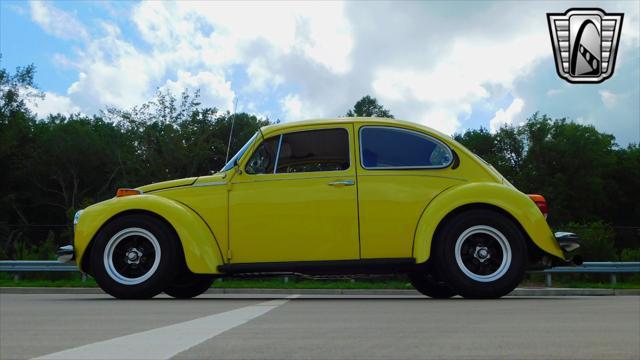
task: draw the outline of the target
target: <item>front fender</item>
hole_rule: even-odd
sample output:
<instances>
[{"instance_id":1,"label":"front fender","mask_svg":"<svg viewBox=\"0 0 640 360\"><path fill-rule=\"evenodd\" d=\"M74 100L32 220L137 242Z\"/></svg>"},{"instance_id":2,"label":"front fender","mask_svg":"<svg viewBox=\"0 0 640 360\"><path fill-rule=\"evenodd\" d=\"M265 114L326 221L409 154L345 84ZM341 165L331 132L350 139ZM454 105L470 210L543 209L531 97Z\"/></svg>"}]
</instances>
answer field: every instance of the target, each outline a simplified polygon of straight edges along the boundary
<instances>
[{"instance_id":1,"label":"front fender","mask_svg":"<svg viewBox=\"0 0 640 360\"><path fill-rule=\"evenodd\" d=\"M217 267L223 263L220 249L212 231L197 213L181 203L170 199L149 194L144 194L110 199L91 206L84 210L75 229L74 242L75 255L78 266L82 266L82 259L90 243L102 226L112 218L124 212L131 211L144 211L153 213L165 219L175 230L181 242L188 268L192 273L218 273Z\"/></svg>"},{"instance_id":2,"label":"front fender","mask_svg":"<svg viewBox=\"0 0 640 360\"><path fill-rule=\"evenodd\" d=\"M478 204L483 204L495 206L510 214L518 221L531 240L542 250L559 258L564 259L563 253L545 219L538 208L528 196L511 187L497 183L471 183L448 189L440 194L427 205L417 226L414 238L413 254L417 263L426 262L430 256L432 241L438 225L453 211L465 205Z\"/></svg>"}]
</instances>

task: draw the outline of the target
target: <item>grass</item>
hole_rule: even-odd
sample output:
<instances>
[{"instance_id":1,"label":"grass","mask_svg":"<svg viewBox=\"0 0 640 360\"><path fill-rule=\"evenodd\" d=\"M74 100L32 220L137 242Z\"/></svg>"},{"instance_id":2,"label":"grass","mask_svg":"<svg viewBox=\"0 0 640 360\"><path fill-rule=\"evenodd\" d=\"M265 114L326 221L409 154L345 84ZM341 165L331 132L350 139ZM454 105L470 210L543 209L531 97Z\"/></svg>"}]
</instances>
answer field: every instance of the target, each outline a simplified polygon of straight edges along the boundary
<instances>
[{"instance_id":1,"label":"grass","mask_svg":"<svg viewBox=\"0 0 640 360\"><path fill-rule=\"evenodd\" d=\"M413 289L408 280L398 279L358 279L354 280L343 279L320 280L299 278L291 276L286 283L282 277L253 278L232 278L218 279L212 286L216 288L249 288L272 289ZM97 287L96 281L89 277L84 283L81 279L79 274L55 274L46 278L38 278L36 274L30 274L18 280L14 279L12 275L5 273L0 273L0 287ZM640 277L631 277L623 280L620 276L617 284L613 286L606 280L565 279L559 276L554 276L553 281L554 287L573 288L605 288L628 289L640 289ZM530 276L519 286L526 287L544 287L544 279L538 276Z\"/></svg>"}]
</instances>

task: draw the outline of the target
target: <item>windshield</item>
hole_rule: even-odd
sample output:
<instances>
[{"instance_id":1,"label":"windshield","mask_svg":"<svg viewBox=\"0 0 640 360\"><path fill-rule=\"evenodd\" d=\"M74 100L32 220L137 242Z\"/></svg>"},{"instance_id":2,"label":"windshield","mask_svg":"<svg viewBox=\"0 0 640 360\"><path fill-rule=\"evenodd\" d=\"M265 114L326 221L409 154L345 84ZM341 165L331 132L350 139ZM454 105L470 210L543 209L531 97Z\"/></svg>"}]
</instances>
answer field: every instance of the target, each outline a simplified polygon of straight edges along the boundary
<instances>
[{"instance_id":1,"label":"windshield","mask_svg":"<svg viewBox=\"0 0 640 360\"><path fill-rule=\"evenodd\" d=\"M220 171L220 172L224 172L229 170L234 167L236 161L240 159L246 151L256 138L258 134L258 132L256 132L245 144L228 162Z\"/></svg>"}]
</instances>

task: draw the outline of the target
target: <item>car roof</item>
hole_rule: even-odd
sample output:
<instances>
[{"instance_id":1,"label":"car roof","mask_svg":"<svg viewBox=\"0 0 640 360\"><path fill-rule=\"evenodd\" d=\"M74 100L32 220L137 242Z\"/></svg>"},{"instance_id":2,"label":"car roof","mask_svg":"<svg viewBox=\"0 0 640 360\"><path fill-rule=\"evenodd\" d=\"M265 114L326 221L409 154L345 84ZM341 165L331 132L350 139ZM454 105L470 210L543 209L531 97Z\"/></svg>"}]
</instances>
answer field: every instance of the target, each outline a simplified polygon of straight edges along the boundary
<instances>
[{"instance_id":1,"label":"car roof","mask_svg":"<svg viewBox=\"0 0 640 360\"><path fill-rule=\"evenodd\" d=\"M387 118L365 117L342 117L338 118L326 118L297 121L287 122L283 122L262 127L261 130L265 136L271 133L290 128L329 124L372 123L378 123L381 125L392 125L410 128L417 130L420 130L446 138L451 140L451 137L432 128L413 122L402 120Z\"/></svg>"}]
</instances>

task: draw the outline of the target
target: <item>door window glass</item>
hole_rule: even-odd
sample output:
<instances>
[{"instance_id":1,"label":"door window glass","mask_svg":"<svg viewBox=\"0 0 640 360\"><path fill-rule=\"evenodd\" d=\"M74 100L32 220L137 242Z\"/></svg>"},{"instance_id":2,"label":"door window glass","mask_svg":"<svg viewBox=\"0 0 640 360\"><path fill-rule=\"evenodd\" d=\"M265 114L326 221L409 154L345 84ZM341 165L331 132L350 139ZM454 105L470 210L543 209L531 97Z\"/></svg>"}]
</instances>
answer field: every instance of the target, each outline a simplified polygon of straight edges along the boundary
<instances>
[{"instance_id":1,"label":"door window glass","mask_svg":"<svg viewBox=\"0 0 640 360\"><path fill-rule=\"evenodd\" d=\"M348 133L346 129L322 129L284 134L282 139L277 166L276 173L289 173L345 170L349 168L349 144Z\"/></svg>"}]
</instances>

